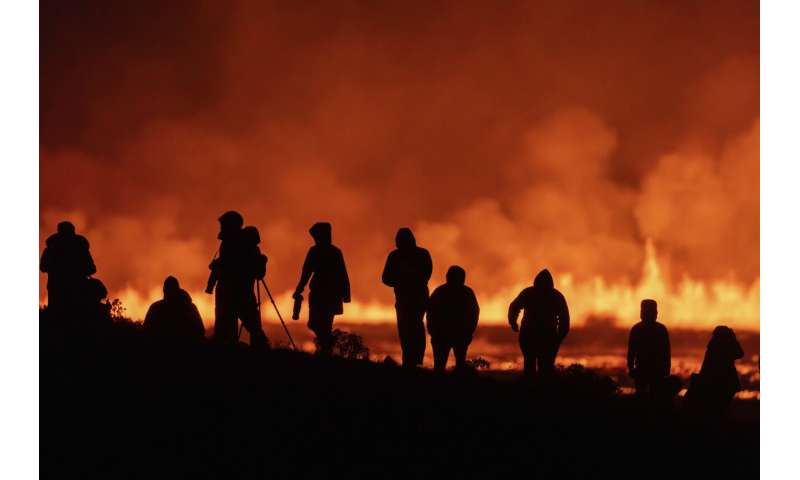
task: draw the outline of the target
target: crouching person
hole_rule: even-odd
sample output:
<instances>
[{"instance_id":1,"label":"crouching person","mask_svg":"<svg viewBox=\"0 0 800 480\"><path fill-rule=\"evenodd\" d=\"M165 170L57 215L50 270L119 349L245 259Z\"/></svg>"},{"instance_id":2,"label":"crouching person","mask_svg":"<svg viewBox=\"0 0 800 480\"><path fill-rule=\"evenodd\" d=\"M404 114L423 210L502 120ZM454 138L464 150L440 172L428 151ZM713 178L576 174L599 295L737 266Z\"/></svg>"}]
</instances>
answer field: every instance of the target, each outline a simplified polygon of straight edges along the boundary
<instances>
[{"instance_id":1,"label":"crouching person","mask_svg":"<svg viewBox=\"0 0 800 480\"><path fill-rule=\"evenodd\" d=\"M465 285L465 270L459 266L451 266L448 270L446 276L446 283L436 288L430 298L427 313L427 325L433 349L434 359L434 371L445 371L451 348L453 350L456 362L456 369L461 370L466 364L466 354L477 326L479 317L479 306L475 295L472 289Z\"/></svg>"},{"instance_id":2,"label":"crouching person","mask_svg":"<svg viewBox=\"0 0 800 480\"><path fill-rule=\"evenodd\" d=\"M707 347L699 374L691 374L690 385L685 399L689 407L696 413L704 415L712 419L719 419L725 416L735 395L742 388L735 364L736 360L743 358L744 352L733 330L726 326L717 326L713 331L712 336Z\"/></svg>"},{"instance_id":3,"label":"crouching person","mask_svg":"<svg viewBox=\"0 0 800 480\"><path fill-rule=\"evenodd\" d=\"M205 331L200 314L187 291L181 288L177 279L172 276L165 278L163 289L163 299L155 302L150 306L145 317L144 324L145 331L154 338L160 341L185 344L201 342L205 337Z\"/></svg>"}]
</instances>

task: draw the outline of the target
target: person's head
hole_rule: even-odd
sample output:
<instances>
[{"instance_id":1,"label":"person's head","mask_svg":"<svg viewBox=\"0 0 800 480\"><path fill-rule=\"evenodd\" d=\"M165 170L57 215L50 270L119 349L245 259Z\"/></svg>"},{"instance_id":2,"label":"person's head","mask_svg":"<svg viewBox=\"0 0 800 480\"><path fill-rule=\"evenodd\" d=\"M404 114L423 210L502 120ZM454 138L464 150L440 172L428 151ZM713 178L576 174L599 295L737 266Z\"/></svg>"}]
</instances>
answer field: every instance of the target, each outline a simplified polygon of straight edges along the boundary
<instances>
[{"instance_id":1,"label":"person's head","mask_svg":"<svg viewBox=\"0 0 800 480\"><path fill-rule=\"evenodd\" d=\"M326 222L316 222L309 230L309 232L316 244L332 244L332 227L330 223Z\"/></svg>"},{"instance_id":2,"label":"person's head","mask_svg":"<svg viewBox=\"0 0 800 480\"><path fill-rule=\"evenodd\" d=\"M452 265L448 270L446 274L446 283L452 285L464 285L465 283L466 272L463 268L457 265Z\"/></svg>"},{"instance_id":3,"label":"person's head","mask_svg":"<svg viewBox=\"0 0 800 480\"><path fill-rule=\"evenodd\" d=\"M99 303L108 296L108 292L103 282L96 278L89 278L86 285L87 287L87 298L90 302L95 303Z\"/></svg>"},{"instance_id":4,"label":"person's head","mask_svg":"<svg viewBox=\"0 0 800 480\"><path fill-rule=\"evenodd\" d=\"M645 299L641 301L640 308L640 317L642 321L647 322L655 322L658 315L657 302L652 299Z\"/></svg>"},{"instance_id":5,"label":"person's head","mask_svg":"<svg viewBox=\"0 0 800 480\"><path fill-rule=\"evenodd\" d=\"M412 248L416 246L416 241L414 236L410 228L406 227L401 227L403 228L398 229L395 239L397 249L403 249Z\"/></svg>"},{"instance_id":6,"label":"person's head","mask_svg":"<svg viewBox=\"0 0 800 480\"><path fill-rule=\"evenodd\" d=\"M67 221L63 221L57 224L57 232L62 235L75 235L76 232L75 227L71 222Z\"/></svg>"},{"instance_id":7,"label":"person's head","mask_svg":"<svg viewBox=\"0 0 800 480\"><path fill-rule=\"evenodd\" d=\"M232 233L237 232L242 229L243 223L243 218L241 214L235 211L227 211L218 218L220 225L220 231L218 238L222 239Z\"/></svg>"},{"instance_id":8,"label":"person's head","mask_svg":"<svg viewBox=\"0 0 800 480\"><path fill-rule=\"evenodd\" d=\"M551 273L546 269L542 269L536 276L534 280L533 286L537 288L552 289L554 288L554 282Z\"/></svg>"},{"instance_id":9,"label":"person's head","mask_svg":"<svg viewBox=\"0 0 800 480\"><path fill-rule=\"evenodd\" d=\"M736 340L735 332L730 328L723 325L719 325L713 330L711 339L710 344L720 344L722 345L732 341L732 340Z\"/></svg>"},{"instance_id":10,"label":"person's head","mask_svg":"<svg viewBox=\"0 0 800 480\"><path fill-rule=\"evenodd\" d=\"M168 276L165 280L163 286L163 293L165 299L172 299L177 297L181 289L178 280L173 276Z\"/></svg>"}]
</instances>

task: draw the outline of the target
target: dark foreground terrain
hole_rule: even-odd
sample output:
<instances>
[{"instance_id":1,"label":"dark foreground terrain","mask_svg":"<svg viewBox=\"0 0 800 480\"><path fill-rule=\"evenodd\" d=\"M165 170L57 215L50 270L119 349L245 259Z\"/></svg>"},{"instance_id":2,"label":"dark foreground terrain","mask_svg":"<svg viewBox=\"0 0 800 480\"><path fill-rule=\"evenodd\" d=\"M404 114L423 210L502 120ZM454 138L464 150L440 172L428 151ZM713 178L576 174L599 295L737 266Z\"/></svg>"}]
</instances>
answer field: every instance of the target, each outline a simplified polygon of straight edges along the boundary
<instances>
[{"instance_id":1,"label":"dark foreground terrain","mask_svg":"<svg viewBox=\"0 0 800 480\"><path fill-rule=\"evenodd\" d=\"M423 478L450 472L446 477L517 478L757 478L759 463L758 402L738 402L729 418L722 423L693 421L678 405L670 411L658 412L640 405L632 396L619 396L611 380L577 367L565 369L548 388L472 374L438 376L429 371L407 371L392 365L341 359L324 360L293 351L254 352L247 347L222 350L209 345L181 350L156 346L132 328L121 328L94 342L66 341L61 333L41 328L41 471L44 478L281 478Z\"/></svg>"}]
</instances>

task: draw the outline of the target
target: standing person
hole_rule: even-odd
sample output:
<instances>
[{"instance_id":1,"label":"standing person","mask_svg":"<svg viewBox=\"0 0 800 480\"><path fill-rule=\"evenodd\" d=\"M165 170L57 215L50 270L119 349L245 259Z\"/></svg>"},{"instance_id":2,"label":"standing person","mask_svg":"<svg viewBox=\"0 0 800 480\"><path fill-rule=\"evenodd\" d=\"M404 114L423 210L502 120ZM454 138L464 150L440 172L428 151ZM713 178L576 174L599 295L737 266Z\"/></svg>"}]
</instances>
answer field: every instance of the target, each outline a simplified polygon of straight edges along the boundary
<instances>
[{"instance_id":1,"label":"standing person","mask_svg":"<svg viewBox=\"0 0 800 480\"><path fill-rule=\"evenodd\" d=\"M637 395L641 397L653 397L663 391L671 368L671 355L669 334L665 325L656 321L658 315L657 302L651 299L641 300L640 313L641 321L633 326L630 331L628 344L627 363L629 375L634 379Z\"/></svg>"},{"instance_id":2,"label":"standing person","mask_svg":"<svg viewBox=\"0 0 800 480\"><path fill-rule=\"evenodd\" d=\"M417 246L415 238L411 230L405 227L398 230L395 240L397 248L388 255L382 275L382 282L394 289L396 301L397 326L401 344L403 366L412 367L422 364L426 345L425 327L423 321L427 306L429 292L428 283L432 273L432 261L429 252L425 249Z\"/></svg>"},{"instance_id":3,"label":"standing person","mask_svg":"<svg viewBox=\"0 0 800 480\"><path fill-rule=\"evenodd\" d=\"M218 257L213 260L209 266L212 272L209 279L209 284L206 291L210 293L216 286L215 308L214 340L223 344L234 344L238 342L237 319L241 319L243 326L249 331L251 344L255 347L268 348L269 344L263 329L254 291L255 281L266 272L266 256L262 255L257 247L252 244L254 240L243 227L243 218L238 212L228 211L219 217L220 231L218 237L221 241Z\"/></svg>"},{"instance_id":4,"label":"standing person","mask_svg":"<svg viewBox=\"0 0 800 480\"><path fill-rule=\"evenodd\" d=\"M544 269L537 274L532 287L525 288L510 304L508 318L512 331L519 332L519 342L524 359L524 373L529 378L534 378L538 374L543 377L549 377L554 373L556 356L561 343L569 332L570 318L567 303L563 295L555 288L552 276L548 270ZM521 328L516 324L520 310L524 310Z\"/></svg>"},{"instance_id":5,"label":"standing person","mask_svg":"<svg viewBox=\"0 0 800 480\"><path fill-rule=\"evenodd\" d=\"M57 232L46 239L46 246L41 256L40 270L48 275L47 287L48 295L48 311L57 316L62 316L66 314L74 314L81 302L81 296L88 277L96 273L96 268L89 249L89 241L83 236L77 235L73 224L67 221L61 221L57 227Z\"/></svg>"},{"instance_id":6,"label":"standing person","mask_svg":"<svg viewBox=\"0 0 800 480\"><path fill-rule=\"evenodd\" d=\"M350 283L344 259L341 250L332 244L332 228L330 223L324 222L317 222L310 228L309 232L315 243L309 250L306 256L299 281L293 296L296 300L301 299L305 286L309 283L309 315L308 326L316 336L319 354L330 357L333 347L332 328L334 316L343 313L343 303L350 303Z\"/></svg>"},{"instance_id":7,"label":"standing person","mask_svg":"<svg viewBox=\"0 0 800 480\"><path fill-rule=\"evenodd\" d=\"M434 355L434 370L440 372L445 370L450 351L453 350L456 362L456 371L465 368L467 350L478 323L480 309L473 290L464 284L466 273L462 267L455 265L449 268L446 275L446 283L436 288L430 296L427 314L427 323Z\"/></svg>"},{"instance_id":8,"label":"standing person","mask_svg":"<svg viewBox=\"0 0 800 480\"><path fill-rule=\"evenodd\" d=\"M714 416L721 416L725 414L736 393L741 389L741 383L735 365L736 360L743 358L744 352L733 330L726 326L718 326L714 330L707 347L699 374L692 374L690 387L686 397L690 406L696 408L699 412L708 413Z\"/></svg>"}]
</instances>

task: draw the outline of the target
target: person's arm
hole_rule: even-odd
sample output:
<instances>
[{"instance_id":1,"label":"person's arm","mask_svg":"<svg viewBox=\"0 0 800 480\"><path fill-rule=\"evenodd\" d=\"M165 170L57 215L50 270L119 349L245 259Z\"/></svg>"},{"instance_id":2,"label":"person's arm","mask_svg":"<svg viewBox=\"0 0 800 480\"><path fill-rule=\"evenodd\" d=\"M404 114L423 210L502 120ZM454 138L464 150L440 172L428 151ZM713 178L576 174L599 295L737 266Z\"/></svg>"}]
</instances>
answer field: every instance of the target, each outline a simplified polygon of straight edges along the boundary
<instances>
[{"instance_id":1,"label":"person's arm","mask_svg":"<svg viewBox=\"0 0 800 480\"><path fill-rule=\"evenodd\" d=\"M388 256L383 270L382 277L382 282L386 285L390 287L396 287L396 271L394 257L394 252L391 252Z\"/></svg>"},{"instance_id":2,"label":"person's arm","mask_svg":"<svg viewBox=\"0 0 800 480\"><path fill-rule=\"evenodd\" d=\"M195 336L199 339L205 339L205 328L199 311L194 303L192 303L191 308L192 326L195 331Z\"/></svg>"},{"instance_id":3,"label":"person's arm","mask_svg":"<svg viewBox=\"0 0 800 480\"><path fill-rule=\"evenodd\" d=\"M87 269L87 276L90 276L95 274L97 270L96 271L96 266L93 260L93 258L90 252L87 247L86 253Z\"/></svg>"},{"instance_id":4,"label":"person's arm","mask_svg":"<svg viewBox=\"0 0 800 480\"><path fill-rule=\"evenodd\" d=\"M732 339L733 347L734 360L737 360L743 358L744 354L743 350L738 340L734 335Z\"/></svg>"},{"instance_id":5,"label":"person's arm","mask_svg":"<svg viewBox=\"0 0 800 480\"><path fill-rule=\"evenodd\" d=\"M469 289L470 315L470 333L473 335L477 327L479 320L480 308L476 297L473 290Z\"/></svg>"},{"instance_id":6,"label":"person's arm","mask_svg":"<svg viewBox=\"0 0 800 480\"><path fill-rule=\"evenodd\" d=\"M664 331L664 338L665 346L664 350L665 354L663 361L664 376L669 376L671 372L671 346L668 331L665 326Z\"/></svg>"},{"instance_id":7,"label":"person's arm","mask_svg":"<svg viewBox=\"0 0 800 480\"><path fill-rule=\"evenodd\" d=\"M343 255L341 251L339 251L339 259L342 276L343 288L343 298L342 296L343 303L350 303L351 299L350 283L345 261Z\"/></svg>"},{"instance_id":8,"label":"person's arm","mask_svg":"<svg viewBox=\"0 0 800 480\"><path fill-rule=\"evenodd\" d=\"M309 249L302 268L300 279L296 288L294 296L301 295L310 279L313 273L314 261L314 247Z\"/></svg>"},{"instance_id":9,"label":"person's arm","mask_svg":"<svg viewBox=\"0 0 800 480\"><path fill-rule=\"evenodd\" d=\"M569 332L570 328L570 316L567 303L565 297L559 291L559 302L560 306L558 318L559 318L558 327L559 338L561 342L566 337Z\"/></svg>"},{"instance_id":10,"label":"person's arm","mask_svg":"<svg viewBox=\"0 0 800 480\"><path fill-rule=\"evenodd\" d=\"M80 244L82 252L83 257L83 263L85 270L84 274L88 277L96 273L96 267L90 252L90 245L87 239L82 236L78 236L78 240Z\"/></svg>"},{"instance_id":11,"label":"person's arm","mask_svg":"<svg viewBox=\"0 0 800 480\"><path fill-rule=\"evenodd\" d=\"M47 274L50 266L50 257L49 248L45 246L40 262L40 271Z\"/></svg>"},{"instance_id":12,"label":"person's arm","mask_svg":"<svg viewBox=\"0 0 800 480\"><path fill-rule=\"evenodd\" d=\"M523 305L523 298L525 294L526 290L523 290L511 303L509 307L508 314L508 321L513 331L518 331L519 329L517 321L518 317Z\"/></svg>"},{"instance_id":13,"label":"person's arm","mask_svg":"<svg viewBox=\"0 0 800 480\"><path fill-rule=\"evenodd\" d=\"M638 343L636 337L634 328L632 328L629 334L627 354L627 366L629 374L632 376L635 368L635 361L638 347Z\"/></svg>"},{"instance_id":14,"label":"person's arm","mask_svg":"<svg viewBox=\"0 0 800 480\"><path fill-rule=\"evenodd\" d=\"M426 325L428 334L433 338L439 334L436 330L438 318L440 311L440 302L441 292L438 287L432 293L429 299L426 311Z\"/></svg>"},{"instance_id":15,"label":"person's arm","mask_svg":"<svg viewBox=\"0 0 800 480\"><path fill-rule=\"evenodd\" d=\"M153 321L155 314L155 312L153 312L154 308L153 308L155 304L149 306L142 325L145 330L149 330L152 329L153 325Z\"/></svg>"},{"instance_id":16,"label":"person's arm","mask_svg":"<svg viewBox=\"0 0 800 480\"><path fill-rule=\"evenodd\" d=\"M427 249L423 249L424 252L422 268L423 266L422 275L423 280L424 278L424 283L427 284L432 276L432 259L430 254Z\"/></svg>"}]
</instances>

